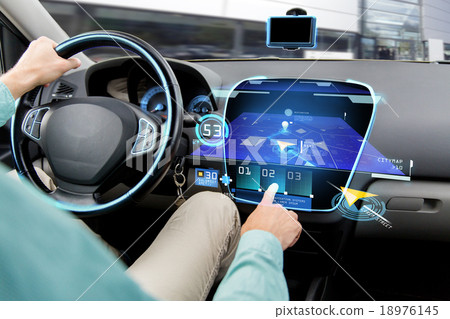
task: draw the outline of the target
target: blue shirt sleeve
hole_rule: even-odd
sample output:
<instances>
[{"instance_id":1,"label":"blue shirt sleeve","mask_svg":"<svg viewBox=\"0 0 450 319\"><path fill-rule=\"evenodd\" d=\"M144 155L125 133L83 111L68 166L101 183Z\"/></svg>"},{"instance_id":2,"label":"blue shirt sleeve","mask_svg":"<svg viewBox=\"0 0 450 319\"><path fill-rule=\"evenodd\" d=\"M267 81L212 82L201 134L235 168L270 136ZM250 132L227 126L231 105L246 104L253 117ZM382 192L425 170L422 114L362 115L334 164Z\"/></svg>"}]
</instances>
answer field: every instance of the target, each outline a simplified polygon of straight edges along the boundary
<instances>
[{"instance_id":1,"label":"blue shirt sleeve","mask_svg":"<svg viewBox=\"0 0 450 319\"><path fill-rule=\"evenodd\" d=\"M0 80L0 127L2 126L14 115L15 111L15 101L7 86L2 82Z\"/></svg>"},{"instance_id":2,"label":"blue shirt sleeve","mask_svg":"<svg viewBox=\"0 0 450 319\"><path fill-rule=\"evenodd\" d=\"M97 239L74 220L74 216L67 212L59 210L49 204L47 198L28 183L21 183L5 174L5 168L0 164L0 300L139 300L152 300L125 272L125 265L119 260Z\"/></svg>"},{"instance_id":3,"label":"blue shirt sleeve","mask_svg":"<svg viewBox=\"0 0 450 319\"><path fill-rule=\"evenodd\" d=\"M280 241L271 233L259 230L253 230L245 233L241 239L236 254L235 258L214 296L214 300L254 300L258 301L262 300L281 301L289 300L288 290L286 280L283 273L283 252Z\"/></svg>"}]
</instances>

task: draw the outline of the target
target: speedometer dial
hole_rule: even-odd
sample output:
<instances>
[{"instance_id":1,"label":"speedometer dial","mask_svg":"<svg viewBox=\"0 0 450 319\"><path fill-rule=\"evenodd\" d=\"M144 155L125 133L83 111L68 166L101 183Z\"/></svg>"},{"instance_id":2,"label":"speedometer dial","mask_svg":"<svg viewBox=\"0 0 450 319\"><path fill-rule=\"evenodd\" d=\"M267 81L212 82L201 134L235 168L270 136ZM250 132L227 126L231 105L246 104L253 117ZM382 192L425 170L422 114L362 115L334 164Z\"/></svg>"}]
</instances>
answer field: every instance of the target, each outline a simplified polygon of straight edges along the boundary
<instances>
[{"instance_id":1,"label":"speedometer dial","mask_svg":"<svg viewBox=\"0 0 450 319\"><path fill-rule=\"evenodd\" d=\"M187 111L203 115L210 113L213 111L213 107L211 101L209 97L205 95L198 95L190 102L188 106Z\"/></svg>"},{"instance_id":2,"label":"speedometer dial","mask_svg":"<svg viewBox=\"0 0 450 319\"><path fill-rule=\"evenodd\" d=\"M166 95L162 87L156 86L147 91L142 98L140 104L142 110L159 115L160 116L165 119L167 119L167 104Z\"/></svg>"}]
</instances>

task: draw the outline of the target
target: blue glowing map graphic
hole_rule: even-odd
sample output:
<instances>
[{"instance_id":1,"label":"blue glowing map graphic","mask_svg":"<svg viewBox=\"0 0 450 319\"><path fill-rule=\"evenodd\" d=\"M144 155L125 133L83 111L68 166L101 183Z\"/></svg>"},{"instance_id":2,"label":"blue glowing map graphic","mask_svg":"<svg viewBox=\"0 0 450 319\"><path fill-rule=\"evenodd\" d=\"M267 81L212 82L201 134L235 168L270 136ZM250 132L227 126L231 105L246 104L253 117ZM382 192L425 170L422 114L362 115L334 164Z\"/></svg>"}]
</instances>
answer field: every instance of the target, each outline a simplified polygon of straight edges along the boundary
<instances>
[{"instance_id":1,"label":"blue glowing map graphic","mask_svg":"<svg viewBox=\"0 0 450 319\"><path fill-rule=\"evenodd\" d=\"M355 161L362 143L363 138L340 117L307 116L299 115L287 116L283 114L266 114L255 123L260 114L245 112L230 123L231 137L225 147L227 158L232 159L255 162L345 170L352 170ZM405 175L399 170L371 145L367 142L356 170L366 172L396 175ZM223 158L223 146L215 147L202 145L192 154L208 157Z\"/></svg>"}]
</instances>

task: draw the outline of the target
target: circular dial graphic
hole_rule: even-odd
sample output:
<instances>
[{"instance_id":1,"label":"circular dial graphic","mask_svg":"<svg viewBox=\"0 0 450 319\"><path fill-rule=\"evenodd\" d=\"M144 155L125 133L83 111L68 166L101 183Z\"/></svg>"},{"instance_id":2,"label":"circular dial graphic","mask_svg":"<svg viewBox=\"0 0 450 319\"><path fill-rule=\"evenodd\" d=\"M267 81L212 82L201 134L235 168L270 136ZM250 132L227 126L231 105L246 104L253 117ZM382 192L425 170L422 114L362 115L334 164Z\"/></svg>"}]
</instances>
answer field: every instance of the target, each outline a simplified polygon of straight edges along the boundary
<instances>
[{"instance_id":1,"label":"circular dial graphic","mask_svg":"<svg viewBox=\"0 0 450 319\"><path fill-rule=\"evenodd\" d=\"M156 86L149 89L144 95L141 100L140 105L141 109L148 112L159 115L164 119L167 119L167 102L165 93L162 87Z\"/></svg>"},{"instance_id":2,"label":"circular dial graphic","mask_svg":"<svg viewBox=\"0 0 450 319\"><path fill-rule=\"evenodd\" d=\"M206 114L210 113L213 111L213 107L211 101L209 97L205 95L198 95L190 102L188 106L187 111L203 115Z\"/></svg>"},{"instance_id":3,"label":"circular dial graphic","mask_svg":"<svg viewBox=\"0 0 450 319\"><path fill-rule=\"evenodd\" d=\"M225 140L229 138L229 127L227 123L223 121L223 118L215 114L207 114L201 118L195 128L196 134L198 139L200 143L208 146L215 147L223 144Z\"/></svg>"}]
</instances>

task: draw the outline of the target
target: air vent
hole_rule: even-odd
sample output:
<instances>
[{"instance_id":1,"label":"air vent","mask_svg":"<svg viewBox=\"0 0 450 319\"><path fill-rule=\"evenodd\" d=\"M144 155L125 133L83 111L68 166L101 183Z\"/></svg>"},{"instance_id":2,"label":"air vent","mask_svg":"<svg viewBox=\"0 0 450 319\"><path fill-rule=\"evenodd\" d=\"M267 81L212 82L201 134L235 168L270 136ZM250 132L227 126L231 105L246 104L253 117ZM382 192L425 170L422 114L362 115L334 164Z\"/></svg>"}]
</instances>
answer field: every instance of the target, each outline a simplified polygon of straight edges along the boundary
<instances>
[{"instance_id":1,"label":"air vent","mask_svg":"<svg viewBox=\"0 0 450 319\"><path fill-rule=\"evenodd\" d=\"M75 91L75 88L65 82L59 82L56 89L52 95L53 99L55 100L68 99L72 98Z\"/></svg>"}]
</instances>

